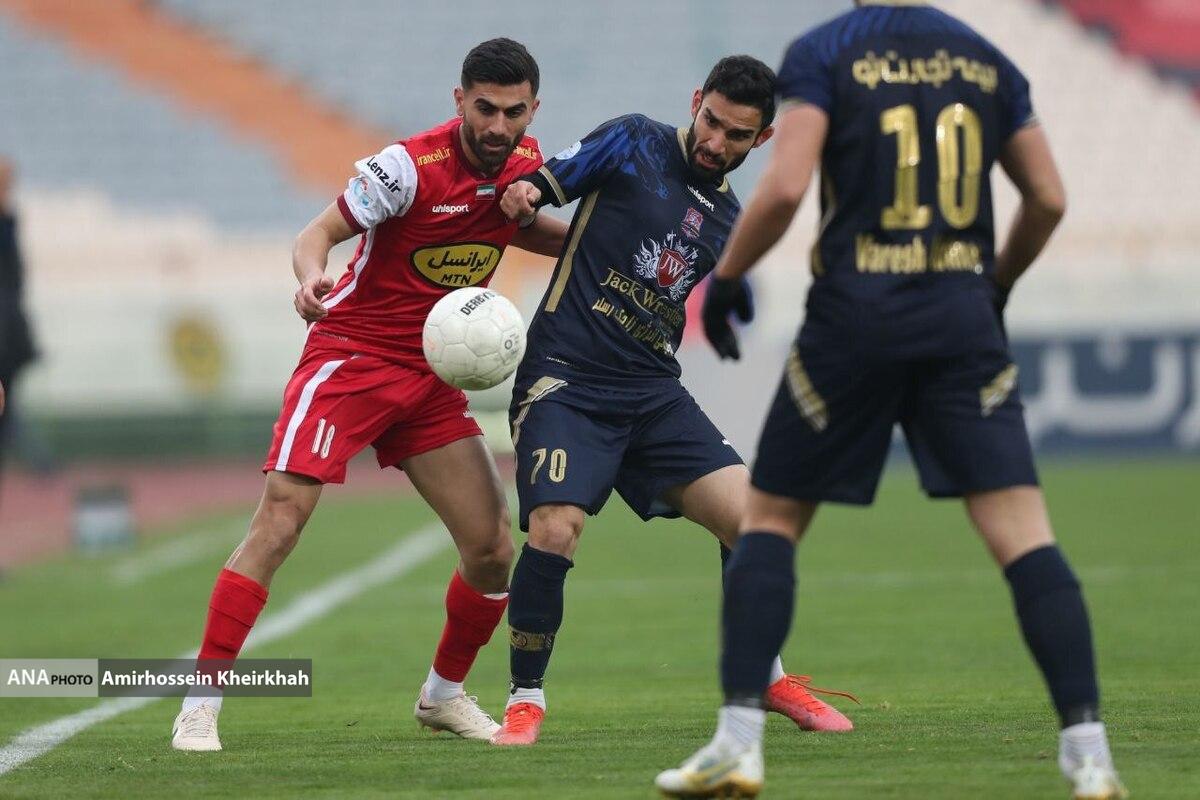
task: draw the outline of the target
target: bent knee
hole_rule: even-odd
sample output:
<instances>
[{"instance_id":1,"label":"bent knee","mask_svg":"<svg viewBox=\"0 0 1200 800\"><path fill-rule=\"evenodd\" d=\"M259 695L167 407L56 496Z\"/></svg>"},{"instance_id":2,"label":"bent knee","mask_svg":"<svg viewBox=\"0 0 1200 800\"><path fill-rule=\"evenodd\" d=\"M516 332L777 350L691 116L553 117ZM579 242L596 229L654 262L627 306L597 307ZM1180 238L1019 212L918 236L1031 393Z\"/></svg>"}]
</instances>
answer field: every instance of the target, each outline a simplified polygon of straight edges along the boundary
<instances>
[{"instance_id":1,"label":"bent knee","mask_svg":"<svg viewBox=\"0 0 1200 800\"><path fill-rule=\"evenodd\" d=\"M285 555L294 548L307 521L310 511L305 505L291 498L266 496L263 501L251 525L249 539L261 549Z\"/></svg>"},{"instance_id":2,"label":"bent knee","mask_svg":"<svg viewBox=\"0 0 1200 800\"><path fill-rule=\"evenodd\" d=\"M584 512L577 507L556 505L536 507L530 514L529 527L529 544L537 549L569 557L573 554L583 529L584 519Z\"/></svg>"},{"instance_id":3,"label":"bent knee","mask_svg":"<svg viewBox=\"0 0 1200 800\"><path fill-rule=\"evenodd\" d=\"M474 568L507 570L511 566L514 556L514 550L511 532L511 519L506 507L499 512L489 534L473 537L471 541L460 548L460 555L464 562Z\"/></svg>"}]
</instances>

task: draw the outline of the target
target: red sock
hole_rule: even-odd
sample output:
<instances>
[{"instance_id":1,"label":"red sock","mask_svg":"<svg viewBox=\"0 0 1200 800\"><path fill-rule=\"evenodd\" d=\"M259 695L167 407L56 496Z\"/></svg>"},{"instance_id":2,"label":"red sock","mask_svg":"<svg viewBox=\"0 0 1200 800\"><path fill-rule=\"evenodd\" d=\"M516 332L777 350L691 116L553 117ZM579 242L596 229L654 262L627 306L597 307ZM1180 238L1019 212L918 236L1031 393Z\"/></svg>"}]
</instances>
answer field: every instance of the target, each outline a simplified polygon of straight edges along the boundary
<instances>
[{"instance_id":1,"label":"red sock","mask_svg":"<svg viewBox=\"0 0 1200 800\"><path fill-rule=\"evenodd\" d=\"M446 596L447 621L436 652L433 666L438 675L447 680L459 683L463 682L473 663L480 648L488 642L503 616L508 603L507 593L503 598L489 598L470 587L456 570L449 584Z\"/></svg>"},{"instance_id":2,"label":"red sock","mask_svg":"<svg viewBox=\"0 0 1200 800\"><path fill-rule=\"evenodd\" d=\"M199 655L200 660L218 660L231 662L236 659L252 627L267 600L268 590L253 579L228 569L222 569L217 578L210 600L207 622Z\"/></svg>"}]
</instances>

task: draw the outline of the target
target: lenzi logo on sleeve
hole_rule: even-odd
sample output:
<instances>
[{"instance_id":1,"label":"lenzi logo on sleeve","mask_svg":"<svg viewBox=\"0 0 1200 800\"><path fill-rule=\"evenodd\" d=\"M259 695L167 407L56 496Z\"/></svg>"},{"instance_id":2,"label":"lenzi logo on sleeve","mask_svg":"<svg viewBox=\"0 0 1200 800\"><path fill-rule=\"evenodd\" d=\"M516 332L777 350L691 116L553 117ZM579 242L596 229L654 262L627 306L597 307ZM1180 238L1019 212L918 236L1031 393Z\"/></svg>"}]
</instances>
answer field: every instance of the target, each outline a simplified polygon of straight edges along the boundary
<instances>
[{"instance_id":1,"label":"lenzi logo on sleeve","mask_svg":"<svg viewBox=\"0 0 1200 800\"><path fill-rule=\"evenodd\" d=\"M484 242L468 242L424 247L412 252L411 262L415 269L426 279L439 286L456 288L476 285L487 279L500 261L502 251L494 245Z\"/></svg>"}]
</instances>

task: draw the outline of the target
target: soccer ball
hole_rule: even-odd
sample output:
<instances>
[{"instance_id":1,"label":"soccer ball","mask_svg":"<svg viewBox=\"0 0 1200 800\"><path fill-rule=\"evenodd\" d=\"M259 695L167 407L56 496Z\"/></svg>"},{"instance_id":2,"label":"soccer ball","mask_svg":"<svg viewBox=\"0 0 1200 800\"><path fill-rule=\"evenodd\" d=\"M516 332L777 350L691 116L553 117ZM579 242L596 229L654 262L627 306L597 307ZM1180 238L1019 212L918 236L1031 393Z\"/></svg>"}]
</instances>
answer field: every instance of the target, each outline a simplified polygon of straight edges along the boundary
<instances>
[{"instance_id":1,"label":"soccer ball","mask_svg":"<svg viewBox=\"0 0 1200 800\"><path fill-rule=\"evenodd\" d=\"M508 299L492 290L476 287L458 289L441 298L430 311L423 328L423 347L425 358L435 374L447 383L461 389L480 390L493 387L505 380L517 367L525 351L525 325L520 313Z\"/></svg>"}]
</instances>

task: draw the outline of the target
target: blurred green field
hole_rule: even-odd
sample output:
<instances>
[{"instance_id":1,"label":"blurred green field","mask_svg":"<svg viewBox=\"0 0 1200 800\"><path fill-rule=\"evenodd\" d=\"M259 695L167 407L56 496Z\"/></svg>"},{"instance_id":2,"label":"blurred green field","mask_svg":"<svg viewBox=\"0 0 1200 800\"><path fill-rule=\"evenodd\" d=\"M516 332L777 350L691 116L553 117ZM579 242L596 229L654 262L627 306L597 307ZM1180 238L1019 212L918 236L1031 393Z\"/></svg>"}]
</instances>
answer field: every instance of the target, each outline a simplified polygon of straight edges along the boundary
<instances>
[{"instance_id":1,"label":"blurred green field","mask_svg":"<svg viewBox=\"0 0 1200 800\"><path fill-rule=\"evenodd\" d=\"M455 560L450 547L419 568L359 597L303 629L252 652L255 657L313 658L315 679L313 699L230 699L221 717L223 754L176 754L167 743L177 700L159 701L88 729L49 753L0 777L0 797L169 797L649 798L652 777L708 739L719 697L715 672L719 557L711 537L685 522L642 524L616 499L588 527L567 587L566 616L547 683L550 709L539 746L505 751L418 731L410 712L442 624L442 593ZM1006 587L955 503L925 501L909 473L895 471L872 510L824 509L800 552L798 617L784 654L789 670L813 674L816 684L855 691L864 705L848 709L858 729L845 737L800 734L783 718L771 718L766 745L768 798L1066 798L1054 761L1056 727L1043 688L1012 619ZM1182 460L1059 464L1043 470L1058 535L1083 581L1093 615L1107 719L1119 768L1135 798L1200 798L1200 640L1196 616L1200 607L1200 463ZM172 657L198 644L212 579L244 522L243 514L205 519L151 540L138 552L88 560L75 558L15 571L0 581L0 657ZM293 557L277 578L264 617L345 570L364 564L433 518L416 500L382 500L321 506ZM0 699L0 748L22 730L96 703L71 699ZM507 652L500 634L482 654L467 686L489 710L500 713L507 688ZM170 546L192 554L191 559L145 576L128 567Z\"/></svg>"}]
</instances>

